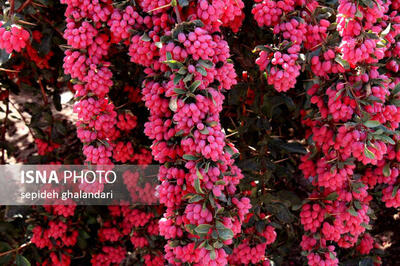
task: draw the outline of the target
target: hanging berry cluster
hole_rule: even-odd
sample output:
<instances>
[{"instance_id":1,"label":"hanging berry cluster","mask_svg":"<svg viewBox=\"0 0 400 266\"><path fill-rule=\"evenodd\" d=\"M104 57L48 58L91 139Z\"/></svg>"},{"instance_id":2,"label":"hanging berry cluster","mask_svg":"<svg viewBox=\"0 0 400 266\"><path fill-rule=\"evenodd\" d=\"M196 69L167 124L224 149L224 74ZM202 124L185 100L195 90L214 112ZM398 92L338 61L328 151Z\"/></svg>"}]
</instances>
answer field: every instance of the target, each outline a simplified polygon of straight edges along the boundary
<instances>
[{"instance_id":1,"label":"hanging berry cluster","mask_svg":"<svg viewBox=\"0 0 400 266\"><path fill-rule=\"evenodd\" d=\"M265 247L276 239L273 227L267 227L259 234L265 241L251 248L249 241L242 244L242 254L233 254L229 246L241 232L241 226L251 206L249 199L238 197L236 187L242 177L240 170L233 164L237 152L231 143L227 142L219 121L219 116L224 98L222 92L229 89L236 84L236 74L232 65L229 61L229 48L220 31L220 26L230 26L235 32L240 27L243 16L241 11L244 6L242 1L202 1L177 5L173 0L172 3L139 1L140 8L128 6L123 10L115 10L109 23L113 33L112 39L128 45L131 61L146 67L147 78L143 84L143 99L150 112L149 122L145 126L145 134L153 140L152 153L155 159L163 164L159 174L161 184L158 192L160 201L167 208L159 224L160 234L168 240L165 250L165 259L170 263L194 263L200 265L226 265L229 261L238 263L259 262L265 261ZM143 10L148 13L141 16Z\"/></svg>"},{"instance_id":2,"label":"hanging berry cluster","mask_svg":"<svg viewBox=\"0 0 400 266\"><path fill-rule=\"evenodd\" d=\"M397 94L400 90L399 79L394 75L398 70L398 54L396 50L399 44L396 37L399 33L400 21L397 5L381 1L356 1L340 0L337 7L337 12L329 7L319 6L317 1L259 1L253 8L254 17L260 26L273 27L277 42L259 47L260 55L256 62L262 70L266 70L268 83L278 91L286 91L295 86L302 69L309 80L305 85L309 99L308 108L302 111L302 122L307 128L307 138L311 147L309 153L303 157L300 167L306 179L313 185L314 189L302 207L300 217L305 231L301 244L310 265L338 265L335 247L347 248L354 247L361 254L369 254L373 247L373 238L366 231L371 228L370 221L374 216L370 204L372 193L381 193L383 201L387 207L400 207L400 199L398 171L399 153L398 145L399 107ZM375 257L375 262L379 263L379 257Z\"/></svg>"},{"instance_id":3,"label":"hanging berry cluster","mask_svg":"<svg viewBox=\"0 0 400 266\"><path fill-rule=\"evenodd\" d=\"M67 25L64 33L64 37L71 48L65 51L64 66L65 73L70 75L75 82L74 89L76 91L75 96L78 101L73 109L78 115L79 120L77 124L78 136L84 144L83 152L88 162L102 165L111 164L112 148L110 144L117 136L117 114L114 106L107 96L113 83L112 78L112 73L110 69L110 64L107 60L108 51L110 46L110 39L107 33L108 28L103 24L108 21L112 11L112 6L110 1L81 2L71 1L61 1L61 3L68 5L65 14Z\"/></svg>"}]
</instances>

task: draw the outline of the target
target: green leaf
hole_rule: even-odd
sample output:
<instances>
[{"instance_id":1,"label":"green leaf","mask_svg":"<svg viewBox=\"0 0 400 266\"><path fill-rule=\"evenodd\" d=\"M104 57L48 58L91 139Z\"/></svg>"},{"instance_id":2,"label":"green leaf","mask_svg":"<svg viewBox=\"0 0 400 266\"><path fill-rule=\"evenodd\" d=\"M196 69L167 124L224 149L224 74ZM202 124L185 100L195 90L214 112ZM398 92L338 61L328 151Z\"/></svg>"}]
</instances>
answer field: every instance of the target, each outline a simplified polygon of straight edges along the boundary
<instances>
[{"instance_id":1,"label":"green leaf","mask_svg":"<svg viewBox=\"0 0 400 266\"><path fill-rule=\"evenodd\" d=\"M400 99L394 99L390 101L390 103L398 107L400 106Z\"/></svg>"},{"instance_id":2,"label":"green leaf","mask_svg":"<svg viewBox=\"0 0 400 266\"><path fill-rule=\"evenodd\" d=\"M199 131L200 133L204 135L208 135L209 133L209 131L207 127L203 128L205 129Z\"/></svg>"},{"instance_id":3,"label":"green leaf","mask_svg":"<svg viewBox=\"0 0 400 266\"><path fill-rule=\"evenodd\" d=\"M186 154L182 156L183 159L191 161L189 160L197 160L200 158L198 157L193 155L187 154Z\"/></svg>"},{"instance_id":4,"label":"green leaf","mask_svg":"<svg viewBox=\"0 0 400 266\"><path fill-rule=\"evenodd\" d=\"M379 126L380 124L380 122L375 120L369 120L363 123L364 125L365 126L369 128L373 128Z\"/></svg>"},{"instance_id":5,"label":"green leaf","mask_svg":"<svg viewBox=\"0 0 400 266\"><path fill-rule=\"evenodd\" d=\"M399 184L395 186L392 192L392 197L395 197L397 193L400 186Z\"/></svg>"},{"instance_id":6,"label":"green leaf","mask_svg":"<svg viewBox=\"0 0 400 266\"><path fill-rule=\"evenodd\" d=\"M224 212L225 208L224 210L224 207L220 207L222 208L217 209L216 214L217 215Z\"/></svg>"},{"instance_id":7,"label":"green leaf","mask_svg":"<svg viewBox=\"0 0 400 266\"><path fill-rule=\"evenodd\" d=\"M198 171L200 170L196 168L196 173L197 177L201 180L203 179L203 177L200 171Z\"/></svg>"},{"instance_id":8,"label":"green leaf","mask_svg":"<svg viewBox=\"0 0 400 266\"><path fill-rule=\"evenodd\" d=\"M190 86L189 89L192 93L193 92L201 85L201 81L199 80L194 81Z\"/></svg>"},{"instance_id":9,"label":"green leaf","mask_svg":"<svg viewBox=\"0 0 400 266\"><path fill-rule=\"evenodd\" d=\"M365 144L364 153L366 157L371 159L375 159L375 157L374 153L371 152Z\"/></svg>"},{"instance_id":10,"label":"green leaf","mask_svg":"<svg viewBox=\"0 0 400 266\"><path fill-rule=\"evenodd\" d=\"M161 49L163 45L162 42L156 42L155 45L157 48Z\"/></svg>"},{"instance_id":11,"label":"green leaf","mask_svg":"<svg viewBox=\"0 0 400 266\"><path fill-rule=\"evenodd\" d=\"M280 146L280 147L288 152L294 153L307 154L307 151L300 143L294 142L290 143L285 143L281 145Z\"/></svg>"},{"instance_id":12,"label":"green leaf","mask_svg":"<svg viewBox=\"0 0 400 266\"><path fill-rule=\"evenodd\" d=\"M191 203L197 202L203 200L204 198L200 195L196 194L196 195L190 198L188 202Z\"/></svg>"},{"instance_id":13,"label":"green leaf","mask_svg":"<svg viewBox=\"0 0 400 266\"><path fill-rule=\"evenodd\" d=\"M370 224L362 223L360 225L368 230L371 230L372 228L372 226Z\"/></svg>"},{"instance_id":14,"label":"green leaf","mask_svg":"<svg viewBox=\"0 0 400 266\"><path fill-rule=\"evenodd\" d=\"M223 243L219 241L218 241L214 243L213 246L214 248L218 249L223 247Z\"/></svg>"},{"instance_id":15,"label":"green leaf","mask_svg":"<svg viewBox=\"0 0 400 266\"><path fill-rule=\"evenodd\" d=\"M336 101L337 100L344 90L345 89L341 89L335 94L334 101Z\"/></svg>"},{"instance_id":16,"label":"green leaf","mask_svg":"<svg viewBox=\"0 0 400 266\"><path fill-rule=\"evenodd\" d=\"M400 92L400 81L394 88L392 92L391 91L391 95L395 95Z\"/></svg>"},{"instance_id":17,"label":"green leaf","mask_svg":"<svg viewBox=\"0 0 400 266\"><path fill-rule=\"evenodd\" d=\"M187 74L187 70L185 66L182 66L177 73L183 75Z\"/></svg>"},{"instance_id":18,"label":"green leaf","mask_svg":"<svg viewBox=\"0 0 400 266\"><path fill-rule=\"evenodd\" d=\"M389 25L384 29L386 30L384 30L380 33L380 37L382 38L386 38L384 37L390 32L391 28L391 24L389 22Z\"/></svg>"},{"instance_id":19,"label":"green leaf","mask_svg":"<svg viewBox=\"0 0 400 266\"><path fill-rule=\"evenodd\" d=\"M366 6L370 8L373 8L374 6L374 4L372 0L361 0L364 4Z\"/></svg>"},{"instance_id":20,"label":"green leaf","mask_svg":"<svg viewBox=\"0 0 400 266\"><path fill-rule=\"evenodd\" d=\"M185 76L178 73L176 74L175 75L173 80L174 84L175 85L177 85L183 78Z\"/></svg>"},{"instance_id":21,"label":"green leaf","mask_svg":"<svg viewBox=\"0 0 400 266\"><path fill-rule=\"evenodd\" d=\"M201 187L200 184L200 179L198 178L196 178L194 182L194 186L197 193L202 194L204 194L204 192Z\"/></svg>"},{"instance_id":22,"label":"green leaf","mask_svg":"<svg viewBox=\"0 0 400 266\"><path fill-rule=\"evenodd\" d=\"M194 230L196 227L195 225L191 224L186 224L185 226L186 230L193 234L195 233Z\"/></svg>"},{"instance_id":23,"label":"green leaf","mask_svg":"<svg viewBox=\"0 0 400 266\"><path fill-rule=\"evenodd\" d=\"M389 163L385 165L383 169L383 174L385 177L389 177L391 174L391 170L390 165Z\"/></svg>"},{"instance_id":24,"label":"green leaf","mask_svg":"<svg viewBox=\"0 0 400 266\"><path fill-rule=\"evenodd\" d=\"M27 258L19 254L17 254L16 257L16 265L19 266L30 266L31 264L27 259Z\"/></svg>"},{"instance_id":25,"label":"green leaf","mask_svg":"<svg viewBox=\"0 0 400 266\"><path fill-rule=\"evenodd\" d=\"M232 230L228 228L223 228L225 229L217 229L218 234L220 239L224 240L224 241L232 239L234 235Z\"/></svg>"},{"instance_id":26,"label":"green leaf","mask_svg":"<svg viewBox=\"0 0 400 266\"><path fill-rule=\"evenodd\" d=\"M196 69L197 73L198 72L203 76L207 76L207 72L203 66L200 66L196 67Z\"/></svg>"},{"instance_id":27,"label":"green leaf","mask_svg":"<svg viewBox=\"0 0 400 266\"><path fill-rule=\"evenodd\" d=\"M395 145L395 141L390 137L386 135L382 135L384 134L380 135L374 135L374 139L377 140L381 140L392 145Z\"/></svg>"},{"instance_id":28,"label":"green leaf","mask_svg":"<svg viewBox=\"0 0 400 266\"><path fill-rule=\"evenodd\" d=\"M354 216L358 216L358 214L356 210L355 210L353 206L351 206L348 210L349 213Z\"/></svg>"},{"instance_id":29,"label":"green leaf","mask_svg":"<svg viewBox=\"0 0 400 266\"><path fill-rule=\"evenodd\" d=\"M329 194L325 199L326 200L332 201L336 200L339 196L337 192L333 192Z\"/></svg>"},{"instance_id":30,"label":"green leaf","mask_svg":"<svg viewBox=\"0 0 400 266\"><path fill-rule=\"evenodd\" d=\"M183 135L184 131L182 130L179 131L174 135L178 137Z\"/></svg>"},{"instance_id":31,"label":"green leaf","mask_svg":"<svg viewBox=\"0 0 400 266\"><path fill-rule=\"evenodd\" d=\"M172 240L174 241L169 241L169 246L172 247L177 247L179 244L179 240Z\"/></svg>"},{"instance_id":32,"label":"green leaf","mask_svg":"<svg viewBox=\"0 0 400 266\"><path fill-rule=\"evenodd\" d=\"M186 83L192 80L193 76L193 74L188 74L188 76L187 74L183 80L184 83Z\"/></svg>"},{"instance_id":33,"label":"green leaf","mask_svg":"<svg viewBox=\"0 0 400 266\"><path fill-rule=\"evenodd\" d=\"M335 260L336 258L334 254L335 253L329 252L329 255L332 260Z\"/></svg>"},{"instance_id":34,"label":"green leaf","mask_svg":"<svg viewBox=\"0 0 400 266\"><path fill-rule=\"evenodd\" d=\"M182 89L178 88L174 88L174 92L178 94L186 94L186 91Z\"/></svg>"},{"instance_id":35,"label":"green leaf","mask_svg":"<svg viewBox=\"0 0 400 266\"><path fill-rule=\"evenodd\" d=\"M180 62L175 60L166 60L168 61L164 61L164 63L167 63L170 68L175 70L177 69L181 69L183 66L184 65ZM179 72L178 70L178 74L180 74Z\"/></svg>"},{"instance_id":36,"label":"green leaf","mask_svg":"<svg viewBox=\"0 0 400 266\"><path fill-rule=\"evenodd\" d=\"M11 55L12 54L7 53L6 50L2 49L0 49L0 66L7 62L10 59Z\"/></svg>"},{"instance_id":37,"label":"green leaf","mask_svg":"<svg viewBox=\"0 0 400 266\"><path fill-rule=\"evenodd\" d=\"M57 111L61 111L62 110L61 99L61 95L58 93L54 93L52 97L53 101L53 103Z\"/></svg>"},{"instance_id":38,"label":"green leaf","mask_svg":"<svg viewBox=\"0 0 400 266\"><path fill-rule=\"evenodd\" d=\"M217 185L224 185L227 183L223 180L219 180L214 183Z\"/></svg>"},{"instance_id":39,"label":"green leaf","mask_svg":"<svg viewBox=\"0 0 400 266\"><path fill-rule=\"evenodd\" d=\"M166 57L167 61L170 60L172 60L172 54L170 52L166 52Z\"/></svg>"},{"instance_id":40,"label":"green leaf","mask_svg":"<svg viewBox=\"0 0 400 266\"><path fill-rule=\"evenodd\" d=\"M373 266L374 264L374 262L372 258L370 257L364 257L366 258L361 258L361 260L359 262L358 266Z\"/></svg>"},{"instance_id":41,"label":"green leaf","mask_svg":"<svg viewBox=\"0 0 400 266\"><path fill-rule=\"evenodd\" d=\"M215 260L216 258L216 254L215 249L212 249L210 252L210 258L211 260Z\"/></svg>"},{"instance_id":42,"label":"green leaf","mask_svg":"<svg viewBox=\"0 0 400 266\"><path fill-rule=\"evenodd\" d=\"M151 38L146 34L148 33L143 33L142 37L141 35L141 40L147 42L151 41Z\"/></svg>"},{"instance_id":43,"label":"green leaf","mask_svg":"<svg viewBox=\"0 0 400 266\"><path fill-rule=\"evenodd\" d=\"M335 61L339 64L345 69L350 69L350 66L348 62L341 58L342 57L337 56L335 59Z\"/></svg>"},{"instance_id":44,"label":"green leaf","mask_svg":"<svg viewBox=\"0 0 400 266\"><path fill-rule=\"evenodd\" d=\"M362 13L357 6L357 10L355 16L356 17L362 19L363 18L363 14Z\"/></svg>"},{"instance_id":45,"label":"green leaf","mask_svg":"<svg viewBox=\"0 0 400 266\"><path fill-rule=\"evenodd\" d=\"M206 235L212 227L212 225L208 224L202 224L198 226L193 230L197 233L201 235Z\"/></svg>"},{"instance_id":46,"label":"green leaf","mask_svg":"<svg viewBox=\"0 0 400 266\"><path fill-rule=\"evenodd\" d=\"M355 200L354 203L354 205L357 210L361 210L362 208L362 207L361 203L357 200Z\"/></svg>"},{"instance_id":47,"label":"green leaf","mask_svg":"<svg viewBox=\"0 0 400 266\"><path fill-rule=\"evenodd\" d=\"M214 66L213 65L212 61L208 60L199 60L198 63L202 65L204 67L208 69L210 69Z\"/></svg>"}]
</instances>

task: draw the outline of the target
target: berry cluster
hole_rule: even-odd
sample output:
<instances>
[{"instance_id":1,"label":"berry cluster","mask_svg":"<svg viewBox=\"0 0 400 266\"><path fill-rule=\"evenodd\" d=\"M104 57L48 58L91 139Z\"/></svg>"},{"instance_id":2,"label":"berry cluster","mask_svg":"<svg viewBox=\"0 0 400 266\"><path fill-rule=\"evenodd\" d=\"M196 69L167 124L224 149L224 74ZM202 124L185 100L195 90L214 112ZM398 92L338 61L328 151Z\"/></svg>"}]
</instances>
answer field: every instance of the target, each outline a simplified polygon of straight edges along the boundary
<instances>
[{"instance_id":1,"label":"berry cluster","mask_svg":"<svg viewBox=\"0 0 400 266\"><path fill-rule=\"evenodd\" d=\"M198 1L196 9L190 14L179 14L179 8L175 9L178 22L184 15L199 20L181 23L174 27L175 19L168 15L170 5L159 2L155 5L151 2L142 1L140 5L145 11L151 14L140 19L135 16L135 22L123 23L130 17L116 14L112 23L116 28L123 24L125 28L116 32L127 32L126 28L141 30L140 34L133 32L131 37L121 35L119 39L129 39L129 54L132 62L143 65L148 76L144 82L142 92L144 101L150 112L149 122L145 123L145 134L153 140L152 153L156 160L166 164L160 168L159 177L161 183L158 192L161 201L167 208L159 224L160 234L170 240L165 247L165 258L170 263L197 263L203 265L223 265L227 263L228 256L222 247L232 243L232 239L240 230L240 226L250 207L249 200L237 198L235 187L242 177L239 169L234 165L232 156L236 151L232 144L227 143L219 121L219 116L224 98L221 90L228 90L236 83L233 65L227 61L230 56L227 42L219 35L210 33L218 30L222 23L237 30L241 22L242 15L241 10L244 6L243 1ZM138 247L146 244L141 237L133 235ZM214 246L207 240L211 234L218 234ZM195 243L188 239L196 235L197 241L205 247L196 247ZM236 205L228 207L223 198L232 200ZM239 217L231 216L231 212L237 212Z\"/></svg>"},{"instance_id":2,"label":"berry cluster","mask_svg":"<svg viewBox=\"0 0 400 266\"><path fill-rule=\"evenodd\" d=\"M312 154L304 155L300 167L305 177L314 187L307 203L303 205L300 216L305 232L301 246L307 253L307 258L310 265L338 265L335 249L329 242L335 242L340 248L349 248L357 245L357 250L362 254L368 254L373 246L373 238L366 232L372 213L369 203L373 197L368 193L378 184L384 184L382 192L382 201L389 207L399 207L399 188L398 171L392 172L393 163L397 163L397 149L395 145L398 138L394 131L398 126L398 116L394 115L399 107L390 100L398 97L392 92L398 81L379 69L378 62L386 57L398 57L394 50L398 42L392 37L398 34L398 26L390 26L398 23L397 11L391 11L390 2L377 1L368 6L351 1L339 1L337 17L326 16L315 25L307 16L324 12L310 2L312 9L290 13L301 17L300 23L289 15L282 17L278 16L294 10L300 10L293 1L291 5L277 6L280 2L264 1L254 6L253 13L260 26L274 26L273 34L280 34L284 41L289 40L299 47L285 60L282 55L282 43L276 45L279 51L275 51L273 44L262 47L260 55L256 62L262 70L266 70L269 84L273 85L277 91L286 91L294 86L299 72L292 76L285 66L296 66L307 62L298 60L300 54L303 50L306 58L310 58L311 70L307 75L314 76L314 81L307 90L312 107L303 111L303 124L308 128L306 136L311 140L315 149ZM396 71L398 67L393 60L385 60L387 69ZM328 37L328 30L337 36L336 41ZM337 23L337 29L330 26L334 18ZM275 71L277 63L281 65L284 70Z\"/></svg>"},{"instance_id":3,"label":"berry cluster","mask_svg":"<svg viewBox=\"0 0 400 266\"><path fill-rule=\"evenodd\" d=\"M112 74L109 68L110 64L106 59L110 43L109 37L104 34L99 34L99 32L106 30L102 23L95 23L99 21L108 21L111 14L112 7L110 3L97 1L96 3L70 1L66 0L61 2L68 5L65 14L67 21L67 27L64 33L64 37L72 48L65 51L64 67L65 73L70 74L72 79L77 79L77 84L74 85L77 97L85 96L86 98L77 103L74 109L78 114L79 119L78 126L78 136L85 144L83 150L87 161L97 164L111 164L112 146L106 143L116 138L116 133L115 126L117 122L115 109L113 105L107 97L109 90L113 83L111 79ZM93 96L87 97L92 92Z\"/></svg>"},{"instance_id":4,"label":"berry cluster","mask_svg":"<svg viewBox=\"0 0 400 266\"><path fill-rule=\"evenodd\" d=\"M12 53L13 51L20 52L21 52L21 50L27 46L30 36L29 32L21 27L15 24L8 26L7 25L4 21L0 21L0 49L4 49L7 53Z\"/></svg>"}]
</instances>

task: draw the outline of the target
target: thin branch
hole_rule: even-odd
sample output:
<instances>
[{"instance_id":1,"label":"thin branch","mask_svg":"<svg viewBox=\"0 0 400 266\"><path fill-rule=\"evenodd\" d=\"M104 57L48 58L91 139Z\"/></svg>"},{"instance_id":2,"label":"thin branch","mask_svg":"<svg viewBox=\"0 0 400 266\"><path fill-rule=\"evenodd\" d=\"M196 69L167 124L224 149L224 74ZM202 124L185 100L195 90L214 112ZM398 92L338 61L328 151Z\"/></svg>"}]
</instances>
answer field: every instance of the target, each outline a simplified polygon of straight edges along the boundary
<instances>
[{"instance_id":1,"label":"thin branch","mask_svg":"<svg viewBox=\"0 0 400 266\"><path fill-rule=\"evenodd\" d=\"M37 21L38 22L40 22L42 18L43 22L44 21L50 25L61 37L63 37L63 33L57 28L53 25L53 24L48 18L44 16L40 13L37 14L40 15L41 19L37 18L39 17L33 16L35 15L30 15L30 17L31 17Z\"/></svg>"},{"instance_id":2,"label":"thin branch","mask_svg":"<svg viewBox=\"0 0 400 266\"><path fill-rule=\"evenodd\" d=\"M21 72L18 70L14 70L3 68L0 67L0 71L2 71L16 73Z\"/></svg>"},{"instance_id":3,"label":"thin branch","mask_svg":"<svg viewBox=\"0 0 400 266\"><path fill-rule=\"evenodd\" d=\"M9 17L10 17L14 14L15 4L15 0L10 0L10 8Z\"/></svg>"},{"instance_id":4,"label":"thin branch","mask_svg":"<svg viewBox=\"0 0 400 266\"><path fill-rule=\"evenodd\" d=\"M38 80L38 82L40 86L41 91L43 99L45 105L48 105L48 98L43 85L42 82L42 78L41 76Z\"/></svg>"},{"instance_id":5,"label":"thin branch","mask_svg":"<svg viewBox=\"0 0 400 266\"><path fill-rule=\"evenodd\" d=\"M34 5L40 7L47 8L47 6L40 3L34 2L31 3Z\"/></svg>"},{"instance_id":6,"label":"thin branch","mask_svg":"<svg viewBox=\"0 0 400 266\"><path fill-rule=\"evenodd\" d=\"M5 251L7 252L0 253L0 257L2 257L7 255L11 253L17 252L22 249L32 244L32 242L27 242L29 243L22 244L21 246L11 250Z\"/></svg>"},{"instance_id":7,"label":"thin branch","mask_svg":"<svg viewBox=\"0 0 400 266\"><path fill-rule=\"evenodd\" d=\"M20 13L24 8L30 4L32 0L27 0L17 9L16 13Z\"/></svg>"}]
</instances>

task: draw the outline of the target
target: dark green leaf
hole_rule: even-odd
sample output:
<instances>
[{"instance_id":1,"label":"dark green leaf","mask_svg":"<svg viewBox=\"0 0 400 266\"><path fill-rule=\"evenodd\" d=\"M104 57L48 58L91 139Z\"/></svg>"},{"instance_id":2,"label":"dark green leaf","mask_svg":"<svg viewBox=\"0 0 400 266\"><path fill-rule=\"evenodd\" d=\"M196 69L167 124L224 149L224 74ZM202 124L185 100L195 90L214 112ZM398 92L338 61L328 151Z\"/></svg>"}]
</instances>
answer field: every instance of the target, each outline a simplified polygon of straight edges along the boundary
<instances>
[{"instance_id":1,"label":"dark green leaf","mask_svg":"<svg viewBox=\"0 0 400 266\"><path fill-rule=\"evenodd\" d=\"M395 197L397 193L400 186L399 184L395 186L392 192L392 197Z\"/></svg>"},{"instance_id":2,"label":"dark green leaf","mask_svg":"<svg viewBox=\"0 0 400 266\"><path fill-rule=\"evenodd\" d=\"M400 82L398 83L396 84L398 85L396 85L391 93L391 95L395 95L400 92Z\"/></svg>"},{"instance_id":3,"label":"dark green leaf","mask_svg":"<svg viewBox=\"0 0 400 266\"><path fill-rule=\"evenodd\" d=\"M196 168L196 173L197 177L201 180L203 179L203 177L200 171L198 171L200 170Z\"/></svg>"},{"instance_id":4,"label":"dark green leaf","mask_svg":"<svg viewBox=\"0 0 400 266\"><path fill-rule=\"evenodd\" d=\"M187 154L186 154L182 156L183 159L191 161L189 160L197 160L200 158L193 155Z\"/></svg>"},{"instance_id":5,"label":"dark green leaf","mask_svg":"<svg viewBox=\"0 0 400 266\"><path fill-rule=\"evenodd\" d=\"M376 127L380 125L380 122L375 120L369 120L365 122L364 121L364 126L371 128Z\"/></svg>"},{"instance_id":6,"label":"dark green leaf","mask_svg":"<svg viewBox=\"0 0 400 266\"><path fill-rule=\"evenodd\" d=\"M151 38L145 33L141 36L141 40L147 42L151 41Z\"/></svg>"},{"instance_id":7,"label":"dark green leaf","mask_svg":"<svg viewBox=\"0 0 400 266\"><path fill-rule=\"evenodd\" d=\"M214 66L213 65L212 61L208 60L199 60L198 63L202 65L204 67L208 69L210 69Z\"/></svg>"},{"instance_id":8,"label":"dark green leaf","mask_svg":"<svg viewBox=\"0 0 400 266\"><path fill-rule=\"evenodd\" d=\"M209 133L209 131L207 127L206 126L203 130L199 130L200 133L204 135L208 135Z\"/></svg>"},{"instance_id":9,"label":"dark green leaf","mask_svg":"<svg viewBox=\"0 0 400 266\"><path fill-rule=\"evenodd\" d=\"M366 157L371 159L375 159L375 157L374 153L373 153L368 149L367 145L365 145L364 152L364 153Z\"/></svg>"},{"instance_id":10,"label":"dark green leaf","mask_svg":"<svg viewBox=\"0 0 400 266\"><path fill-rule=\"evenodd\" d=\"M325 199L325 200L334 201L339 197L338 193L337 192L333 192L329 194Z\"/></svg>"},{"instance_id":11,"label":"dark green leaf","mask_svg":"<svg viewBox=\"0 0 400 266\"><path fill-rule=\"evenodd\" d=\"M174 85L177 85L184 77L184 75L178 74L179 73L175 74L174 79L173 78Z\"/></svg>"},{"instance_id":12,"label":"dark green leaf","mask_svg":"<svg viewBox=\"0 0 400 266\"><path fill-rule=\"evenodd\" d=\"M391 175L391 171L390 164L388 163L384 166L383 171L383 173L385 177L389 177Z\"/></svg>"},{"instance_id":13,"label":"dark green leaf","mask_svg":"<svg viewBox=\"0 0 400 266\"><path fill-rule=\"evenodd\" d=\"M351 206L348 210L349 213L354 216L358 216L358 214L356 210L355 210L353 206Z\"/></svg>"},{"instance_id":14,"label":"dark green leaf","mask_svg":"<svg viewBox=\"0 0 400 266\"><path fill-rule=\"evenodd\" d=\"M211 260L215 260L216 258L216 254L215 249L212 249L210 252L210 258Z\"/></svg>"},{"instance_id":15,"label":"dark green leaf","mask_svg":"<svg viewBox=\"0 0 400 266\"><path fill-rule=\"evenodd\" d=\"M204 193L200 185L200 179L198 178L196 178L194 182L194 186L197 193L201 194L205 194Z\"/></svg>"},{"instance_id":16,"label":"dark green leaf","mask_svg":"<svg viewBox=\"0 0 400 266\"><path fill-rule=\"evenodd\" d=\"M299 143L294 142L290 143L285 143L281 145L280 146L280 147L288 152L294 153L307 154L307 150Z\"/></svg>"},{"instance_id":17,"label":"dark green leaf","mask_svg":"<svg viewBox=\"0 0 400 266\"><path fill-rule=\"evenodd\" d=\"M178 88L174 88L174 92L178 94L186 94L186 91L182 89Z\"/></svg>"},{"instance_id":18,"label":"dark green leaf","mask_svg":"<svg viewBox=\"0 0 400 266\"><path fill-rule=\"evenodd\" d=\"M198 72L203 76L207 76L207 72L203 66L200 66L196 67L196 69L197 73Z\"/></svg>"},{"instance_id":19,"label":"dark green leaf","mask_svg":"<svg viewBox=\"0 0 400 266\"><path fill-rule=\"evenodd\" d=\"M201 81L199 80L197 80L193 82L188 89L192 92L193 92L201 85Z\"/></svg>"},{"instance_id":20,"label":"dark green leaf","mask_svg":"<svg viewBox=\"0 0 400 266\"><path fill-rule=\"evenodd\" d=\"M201 235L206 235L212 227L212 225L208 224L202 224L198 226L193 230L197 233Z\"/></svg>"},{"instance_id":21,"label":"dark green leaf","mask_svg":"<svg viewBox=\"0 0 400 266\"><path fill-rule=\"evenodd\" d=\"M348 62L338 56L335 58L335 61L339 64L345 69L350 69L350 66Z\"/></svg>"},{"instance_id":22,"label":"dark green leaf","mask_svg":"<svg viewBox=\"0 0 400 266\"><path fill-rule=\"evenodd\" d=\"M201 195L196 194L196 195L190 198L188 202L191 203L197 202L204 199Z\"/></svg>"},{"instance_id":23,"label":"dark green leaf","mask_svg":"<svg viewBox=\"0 0 400 266\"><path fill-rule=\"evenodd\" d=\"M7 53L4 49L0 49L0 66L7 62L10 59L11 55L12 54Z\"/></svg>"},{"instance_id":24,"label":"dark green leaf","mask_svg":"<svg viewBox=\"0 0 400 266\"><path fill-rule=\"evenodd\" d=\"M367 258L362 258L359 263L359 266L374 266L374 262L372 258L370 257L365 257Z\"/></svg>"},{"instance_id":25,"label":"dark green leaf","mask_svg":"<svg viewBox=\"0 0 400 266\"><path fill-rule=\"evenodd\" d=\"M27 258L19 254L17 254L16 257L16 265L19 266L30 266L31 264L27 259Z\"/></svg>"},{"instance_id":26,"label":"dark green leaf","mask_svg":"<svg viewBox=\"0 0 400 266\"><path fill-rule=\"evenodd\" d=\"M354 203L354 205L357 210L361 210L362 208L362 207L361 203L357 200L355 200Z\"/></svg>"}]
</instances>

